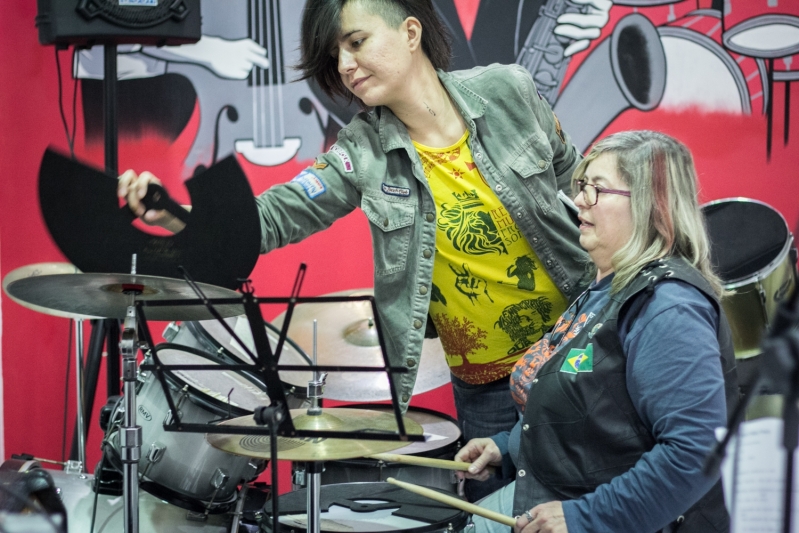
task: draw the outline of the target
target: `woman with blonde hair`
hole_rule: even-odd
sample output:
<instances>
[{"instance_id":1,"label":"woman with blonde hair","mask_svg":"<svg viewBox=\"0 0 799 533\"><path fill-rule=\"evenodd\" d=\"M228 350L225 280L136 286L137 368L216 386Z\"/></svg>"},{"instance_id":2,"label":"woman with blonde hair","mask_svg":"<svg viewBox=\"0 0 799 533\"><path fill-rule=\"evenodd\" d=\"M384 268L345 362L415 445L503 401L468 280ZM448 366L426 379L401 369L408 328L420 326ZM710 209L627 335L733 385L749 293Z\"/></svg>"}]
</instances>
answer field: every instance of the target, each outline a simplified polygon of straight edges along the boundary
<instances>
[{"instance_id":1,"label":"woman with blonde hair","mask_svg":"<svg viewBox=\"0 0 799 533\"><path fill-rule=\"evenodd\" d=\"M729 529L719 478L707 478L702 472L703 461L714 442L714 428L725 425L727 409L737 397L737 380L729 328L719 303L721 287L709 264L709 245L697 200L696 175L691 154L683 144L666 135L646 130L618 133L598 142L573 174L573 188L580 221L580 245L589 253L596 275L593 284L563 313L553 330L532 346L518 362L511 377L511 391L524 417L511 432L468 442L455 459L474 463L465 477L488 479L486 465L516 465L516 481L487 497L481 505L519 518L514 529L525 533L630 532L656 532L705 533ZM497 524L475 517L476 532L499 531Z\"/></svg>"}]
</instances>

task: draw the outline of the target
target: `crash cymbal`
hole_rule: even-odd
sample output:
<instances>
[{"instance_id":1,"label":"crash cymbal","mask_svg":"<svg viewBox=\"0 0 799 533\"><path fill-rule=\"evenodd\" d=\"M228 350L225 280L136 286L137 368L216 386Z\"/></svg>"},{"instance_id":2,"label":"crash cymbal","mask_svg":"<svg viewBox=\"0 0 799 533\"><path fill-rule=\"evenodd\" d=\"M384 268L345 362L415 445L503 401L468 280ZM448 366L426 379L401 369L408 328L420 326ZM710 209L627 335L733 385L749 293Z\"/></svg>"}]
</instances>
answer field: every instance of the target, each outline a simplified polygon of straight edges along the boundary
<instances>
[{"instance_id":1,"label":"crash cymbal","mask_svg":"<svg viewBox=\"0 0 799 533\"><path fill-rule=\"evenodd\" d=\"M408 442L396 441L357 440L357 432L397 432L397 426L394 414L362 409L327 408L322 410L322 414L315 416L308 415L306 409L295 409L290 411L295 428L305 430L347 431L353 433L352 438L309 439L305 438L279 437L277 445L278 459L296 461L321 461L353 458L390 451L406 446ZM270 459L270 437L266 435L249 435L207 434L206 439L212 446L227 452L253 458ZM256 427L256 423L251 415L221 422L220 426L227 425ZM407 417L403 417L407 434L420 435L424 432L419 424Z\"/></svg>"},{"instance_id":2,"label":"crash cymbal","mask_svg":"<svg viewBox=\"0 0 799 533\"><path fill-rule=\"evenodd\" d=\"M142 275L120 274L81 273L77 274L59 274L29 277L10 282L5 291L12 297L33 306L69 313L109 318L124 319L131 299L125 291L135 289L139 293L135 298L143 301L185 299L197 299L196 295L185 280ZM206 307L201 304L187 306L145 307L145 314L148 320L200 320L213 318ZM240 294L232 290L201 283L197 283L207 298L240 298ZM224 317L243 314L243 305L216 306L220 315Z\"/></svg>"},{"instance_id":3,"label":"crash cymbal","mask_svg":"<svg viewBox=\"0 0 799 533\"><path fill-rule=\"evenodd\" d=\"M75 266L69 263L55 262L49 263L37 263L24 266L16 269L8 273L3 279L2 285L4 291L12 300L25 307L37 312L60 317L75 319L91 319L100 317L67 312L43 307L26 302L16 297L8 291L7 286L18 280L32 277L41 276L67 274L79 274L80 272Z\"/></svg>"},{"instance_id":4,"label":"crash cymbal","mask_svg":"<svg viewBox=\"0 0 799 533\"><path fill-rule=\"evenodd\" d=\"M305 303L297 305L294 309L287 335L308 354L313 352L313 320L317 319L317 360L319 365L364 366L380 366L384 364L378 341L371 305L367 300L337 303ZM327 378L324 394L325 398L342 401L357 401L368 402L391 399L386 373L330 372ZM424 339L420 365L414 390L415 395L434 389L450 382L450 374L440 339ZM281 374L284 380L298 386L306 386L311 373L287 372ZM358 289L333 293L325 296L346 296L373 295L373 289ZM278 328L282 327L286 313L282 313L271 322Z\"/></svg>"}]
</instances>

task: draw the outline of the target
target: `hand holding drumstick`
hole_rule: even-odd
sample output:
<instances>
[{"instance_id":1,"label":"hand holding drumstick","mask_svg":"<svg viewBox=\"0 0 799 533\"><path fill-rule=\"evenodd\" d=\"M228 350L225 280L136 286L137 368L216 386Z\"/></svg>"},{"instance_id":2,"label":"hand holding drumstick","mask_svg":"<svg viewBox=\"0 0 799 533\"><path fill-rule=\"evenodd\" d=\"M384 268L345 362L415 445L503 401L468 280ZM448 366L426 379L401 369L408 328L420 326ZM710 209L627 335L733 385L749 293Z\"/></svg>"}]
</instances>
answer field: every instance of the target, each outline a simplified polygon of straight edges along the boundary
<instances>
[{"instance_id":1,"label":"hand holding drumstick","mask_svg":"<svg viewBox=\"0 0 799 533\"><path fill-rule=\"evenodd\" d=\"M502 463L502 456L500 450L492 439L488 438L476 438L470 440L456 455L454 460L459 462L472 463L466 471L457 473L458 479L475 479L481 481L485 481L494 474L494 467L499 467Z\"/></svg>"}]
</instances>

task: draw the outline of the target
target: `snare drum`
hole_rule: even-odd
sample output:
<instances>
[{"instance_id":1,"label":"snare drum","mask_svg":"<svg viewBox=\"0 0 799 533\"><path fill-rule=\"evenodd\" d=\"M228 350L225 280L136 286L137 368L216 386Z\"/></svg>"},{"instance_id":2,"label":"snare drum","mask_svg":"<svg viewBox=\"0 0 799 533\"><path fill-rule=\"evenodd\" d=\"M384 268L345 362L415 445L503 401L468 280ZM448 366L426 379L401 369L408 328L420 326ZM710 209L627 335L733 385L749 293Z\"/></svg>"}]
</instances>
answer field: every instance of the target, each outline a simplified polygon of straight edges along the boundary
<instances>
[{"instance_id":1,"label":"snare drum","mask_svg":"<svg viewBox=\"0 0 799 533\"><path fill-rule=\"evenodd\" d=\"M382 482L388 477L457 494L458 480L453 471L442 469L387 462L364 458L351 459L325 462L321 478L322 485L358 482ZM396 454L413 455L432 458L452 460L460 446L461 432L455 420L444 414L422 408L410 407L405 415L422 426L424 434L427 438L426 442L415 442L391 452ZM391 406L370 404L347 405L347 408L360 408L389 413L393 413ZM296 463L294 467L295 488L299 488L303 481L303 463Z\"/></svg>"},{"instance_id":2,"label":"snare drum","mask_svg":"<svg viewBox=\"0 0 799 533\"><path fill-rule=\"evenodd\" d=\"M169 324L163 334L164 338L172 343L190 347L213 355L223 361L239 364L252 364L253 362L245 350L217 320L207 320ZM312 377L311 373L293 372L280 372L288 407L292 409L307 407L307 384ZM286 337L278 364L302 366L310 364L310 359L298 345L290 339ZM248 319L244 315L225 319L226 324L231 328L254 355L255 350ZM272 349L276 349L280 331L273 325L265 322L265 329Z\"/></svg>"},{"instance_id":3,"label":"snare drum","mask_svg":"<svg viewBox=\"0 0 799 533\"><path fill-rule=\"evenodd\" d=\"M234 499L239 482L255 478L262 470L263 462L227 453L212 447L201 433L167 432L162 425L171 421L171 414L161 385L154 372L140 372L141 387L137 394L137 423L142 427L142 447L139 468L142 488L170 502L192 510L207 509L211 512L224 512ZM256 376L240 371L177 370L164 372L170 393L182 421L188 423L204 423L251 414L257 406L270 404L263 384ZM163 344L156 347L160 361L167 365L198 365L219 364L216 360L196 349L172 344ZM119 451L118 423L122 419L119 407L113 418L115 425L109 429L110 440L115 448Z\"/></svg>"},{"instance_id":4,"label":"snare drum","mask_svg":"<svg viewBox=\"0 0 799 533\"><path fill-rule=\"evenodd\" d=\"M362 533L394 531L400 533L454 532L462 531L468 519L467 513L387 483L352 483L321 486L320 501L320 532L337 532L346 531ZM305 532L307 525L307 496L304 488L279 497L278 502L281 527L281 532L298 533ZM271 530L271 505L267 504L264 509L261 525L267 531Z\"/></svg>"},{"instance_id":5,"label":"snare drum","mask_svg":"<svg viewBox=\"0 0 799 533\"><path fill-rule=\"evenodd\" d=\"M793 238L783 217L774 209L762 202L743 198L733 198L710 202L702 207L706 222L711 245L711 261L727 292L721 302L730 324L736 357L742 359L760 354L760 343L763 333L774 318L778 305L792 293L796 284L795 258L789 252L793 249Z\"/></svg>"}]
</instances>

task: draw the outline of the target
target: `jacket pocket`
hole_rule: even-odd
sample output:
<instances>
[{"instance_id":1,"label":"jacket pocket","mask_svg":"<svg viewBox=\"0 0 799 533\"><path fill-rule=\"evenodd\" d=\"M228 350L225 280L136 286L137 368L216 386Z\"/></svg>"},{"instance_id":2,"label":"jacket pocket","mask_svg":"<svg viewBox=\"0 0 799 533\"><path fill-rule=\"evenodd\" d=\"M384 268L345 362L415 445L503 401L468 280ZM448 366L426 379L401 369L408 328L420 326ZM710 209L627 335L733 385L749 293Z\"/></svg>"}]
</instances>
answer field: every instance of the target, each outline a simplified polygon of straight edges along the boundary
<instances>
[{"instance_id":1,"label":"jacket pocket","mask_svg":"<svg viewBox=\"0 0 799 533\"><path fill-rule=\"evenodd\" d=\"M415 216L415 205L406 203L391 202L365 195L361 199L361 208L370 222L370 227L372 238L375 275L384 275L391 274L405 270Z\"/></svg>"},{"instance_id":2,"label":"jacket pocket","mask_svg":"<svg viewBox=\"0 0 799 533\"><path fill-rule=\"evenodd\" d=\"M547 213L552 209L557 193L557 186L552 165L553 151L542 132L534 135L521 145L516 156L510 161L509 166L522 180L526 189L530 192L543 212Z\"/></svg>"}]
</instances>

